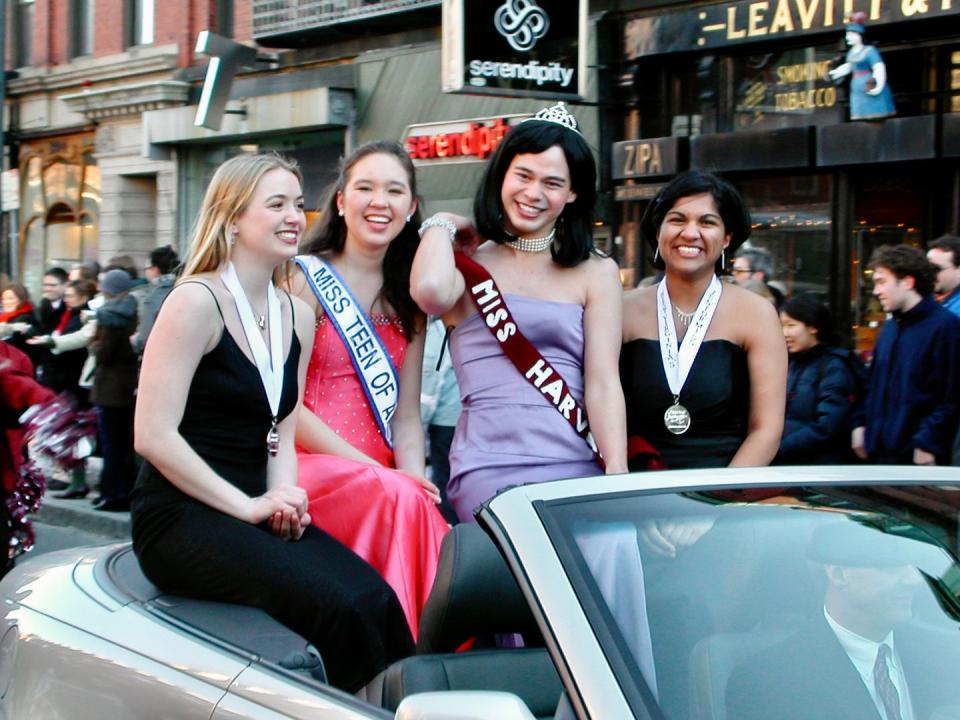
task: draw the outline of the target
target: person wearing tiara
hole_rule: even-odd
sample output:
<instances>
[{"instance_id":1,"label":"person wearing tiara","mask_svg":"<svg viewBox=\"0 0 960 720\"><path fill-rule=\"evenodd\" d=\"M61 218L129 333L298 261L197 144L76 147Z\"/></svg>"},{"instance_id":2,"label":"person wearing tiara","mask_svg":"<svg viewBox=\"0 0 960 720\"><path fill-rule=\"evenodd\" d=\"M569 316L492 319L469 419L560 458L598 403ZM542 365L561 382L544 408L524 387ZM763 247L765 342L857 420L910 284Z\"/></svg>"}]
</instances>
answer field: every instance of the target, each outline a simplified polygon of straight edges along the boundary
<instances>
[{"instance_id":1,"label":"person wearing tiara","mask_svg":"<svg viewBox=\"0 0 960 720\"><path fill-rule=\"evenodd\" d=\"M644 436L661 454L669 469L767 465L777 454L784 421L787 355L777 313L772 304L752 292L718 279L717 272L750 234L750 217L738 192L727 181L708 173L690 171L680 175L662 189L648 207L642 220L642 232L654 251L655 265L664 269L664 279L656 285L629 291L623 297L623 347L620 360L620 374L626 399L628 434Z\"/></svg>"},{"instance_id":2,"label":"person wearing tiara","mask_svg":"<svg viewBox=\"0 0 960 720\"><path fill-rule=\"evenodd\" d=\"M449 344L463 404L450 452L449 500L461 521L472 521L475 509L505 486L600 474L626 471L626 446L623 396L616 373L621 331L621 287L617 264L594 250L592 235L596 174L595 161L575 119L561 103L521 122L505 136L487 165L474 202L474 220L446 213L435 214L421 225L422 240L411 272L411 294L426 314L440 316L451 330Z\"/></svg>"},{"instance_id":3,"label":"person wearing tiara","mask_svg":"<svg viewBox=\"0 0 960 720\"><path fill-rule=\"evenodd\" d=\"M881 119L895 115L896 111L892 93L887 80L886 67L878 50L873 46L864 44L865 23L868 16L863 12L856 12L849 17L845 25L845 41L849 48L844 63L829 71L830 77L835 81L852 74L849 89L850 119L855 120Z\"/></svg>"},{"instance_id":4,"label":"person wearing tiara","mask_svg":"<svg viewBox=\"0 0 960 720\"><path fill-rule=\"evenodd\" d=\"M304 396L304 409L298 421L298 485L306 490L312 521L353 550L378 570L398 595L413 634L417 635L420 615L435 579L441 541L450 528L438 510L439 490L425 478L424 432L420 417L420 383L426 319L409 295L409 271L419 240L415 169L405 148L393 141L372 141L359 147L341 162L338 178L326 193L321 220L308 231L291 280L291 290L307 304L316 322L316 339L311 349Z\"/></svg>"},{"instance_id":5,"label":"person wearing tiara","mask_svg":"<svg viewBox=\"0 0 960 720\"><path fill-rule=\"evenodd\" d=\"M304 637L320 651L331 684L353 693L394 661L413 652L412 638L396 595L372 567L324 531L311 524L305 491L298 487L294 437L309 353L300 350L313 344L314 316L300 300L276 289L283 264L292 259L305 226L300 172L295 165L274 154L236 156L217 168L202 202L181 279L168 295L158 315L143 357L135 418L135 445L145 460L132 497L132 544L146 577L166 592L259 607Z\"/></svg>"}]
</instances>

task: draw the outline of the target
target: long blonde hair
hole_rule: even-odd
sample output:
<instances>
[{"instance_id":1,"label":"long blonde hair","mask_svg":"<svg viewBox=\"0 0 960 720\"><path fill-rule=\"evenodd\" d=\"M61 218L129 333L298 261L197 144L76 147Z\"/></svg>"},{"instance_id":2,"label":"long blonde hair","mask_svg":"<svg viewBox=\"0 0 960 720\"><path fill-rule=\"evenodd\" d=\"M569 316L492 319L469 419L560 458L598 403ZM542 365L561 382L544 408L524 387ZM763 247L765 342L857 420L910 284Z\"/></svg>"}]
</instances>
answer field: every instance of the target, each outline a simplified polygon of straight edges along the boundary
<instances>
[{"instance_id":1,"label":"long blonde hair","mask_svg":"<svg viewBox=\"0 0 960 720\"><path fill-rule=\"evenodd\" d=\"M247 207L258 183L265 174L276 169L287 170L296 176L302 187L303 177L295 161L273 153L239 155L228 160L219 166L209 184L192 230L190 243L184 262L183 278L200 273L219 270L230 259L230 237L229 228ZM274 272L274 281L278 283L287 272L281 265Z\"/></svg>"}]
</instances>

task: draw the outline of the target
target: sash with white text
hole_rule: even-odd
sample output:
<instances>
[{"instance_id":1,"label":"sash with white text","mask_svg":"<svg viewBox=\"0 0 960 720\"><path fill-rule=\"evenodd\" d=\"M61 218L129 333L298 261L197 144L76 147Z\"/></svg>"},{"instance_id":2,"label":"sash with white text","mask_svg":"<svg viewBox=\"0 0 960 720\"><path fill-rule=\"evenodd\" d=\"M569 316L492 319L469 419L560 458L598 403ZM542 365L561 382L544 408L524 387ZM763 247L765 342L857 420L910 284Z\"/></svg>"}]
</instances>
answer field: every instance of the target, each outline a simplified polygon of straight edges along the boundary
<instances>
[{"instance_id":1,"label":"sash with white text","mask_svg":"<svg viewBox=\"0 0 960 720\"><path fill-rule=\"evenodd\" d=\"M304 273L314 294L343 341L382 434L388 446L392 448L391 421L397 405L399 384L398 374L389 355L372 323L343 280L333 267L320 258L312 255L299 255L294 260Z\"/></svg>"},{"instance_id":2,"label":"sash with white text","mask_svg":"<svg viewBox=\"0 0 960 720\"><path fill-rule=\"evenodd\" d=\"M594 459L601 468L605 468L605 464L590 430L585 410L573 396L561 375L520 331L492 277L486 269L462 253L455 253L456 265L465 278L467 288L490 331L507 357L529 383L535 387L568 422L594 453Z\"/></svg>"}]
</instances>

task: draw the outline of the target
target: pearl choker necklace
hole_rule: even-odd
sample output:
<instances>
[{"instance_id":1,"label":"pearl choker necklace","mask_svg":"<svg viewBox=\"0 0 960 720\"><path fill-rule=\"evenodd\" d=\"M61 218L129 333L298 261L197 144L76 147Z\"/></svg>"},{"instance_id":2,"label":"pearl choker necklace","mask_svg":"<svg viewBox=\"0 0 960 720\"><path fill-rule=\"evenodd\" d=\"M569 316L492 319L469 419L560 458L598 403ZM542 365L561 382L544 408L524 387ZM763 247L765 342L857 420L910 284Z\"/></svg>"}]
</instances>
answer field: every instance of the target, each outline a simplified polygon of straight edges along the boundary
<instances>
[{"instance_id":1,"label":"pearl choker necklace","mask_svg":"<svg viewBox=\"0 0 960 720\"><path fill-rule=\"evenodd\" d=\"M518 251L523 252L538 253L548 248L552 244L557 230L554 227L547 235L536 238L527 238L519 237L505 242L504 244Z\"/></svg>"}]
</instances>

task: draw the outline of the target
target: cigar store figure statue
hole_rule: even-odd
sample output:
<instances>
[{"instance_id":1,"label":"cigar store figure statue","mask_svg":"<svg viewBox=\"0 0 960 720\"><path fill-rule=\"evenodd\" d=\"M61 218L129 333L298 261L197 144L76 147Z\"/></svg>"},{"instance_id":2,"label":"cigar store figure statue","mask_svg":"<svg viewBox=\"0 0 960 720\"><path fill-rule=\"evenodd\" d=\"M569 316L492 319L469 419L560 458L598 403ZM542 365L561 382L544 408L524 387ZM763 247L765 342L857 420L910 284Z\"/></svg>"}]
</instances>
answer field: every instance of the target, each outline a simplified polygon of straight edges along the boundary
<instances>
[{"instance_id":1,"label":"cigar store figure statue","mask_svg":"<svg viewBox=\"0 0 960 720\"><path fill-rule=\"evenodd\" d=\"M895 115L896 111L891 91L887 79L886 67L880 54L875 47L864 43L866 13L857 12L849 16L845 25L845 40L848 47L844 63L829 72L830 77L836 81L850 74L849 96L850 120L862 120L879 119Z\"/></svg>"}]
</instances>

